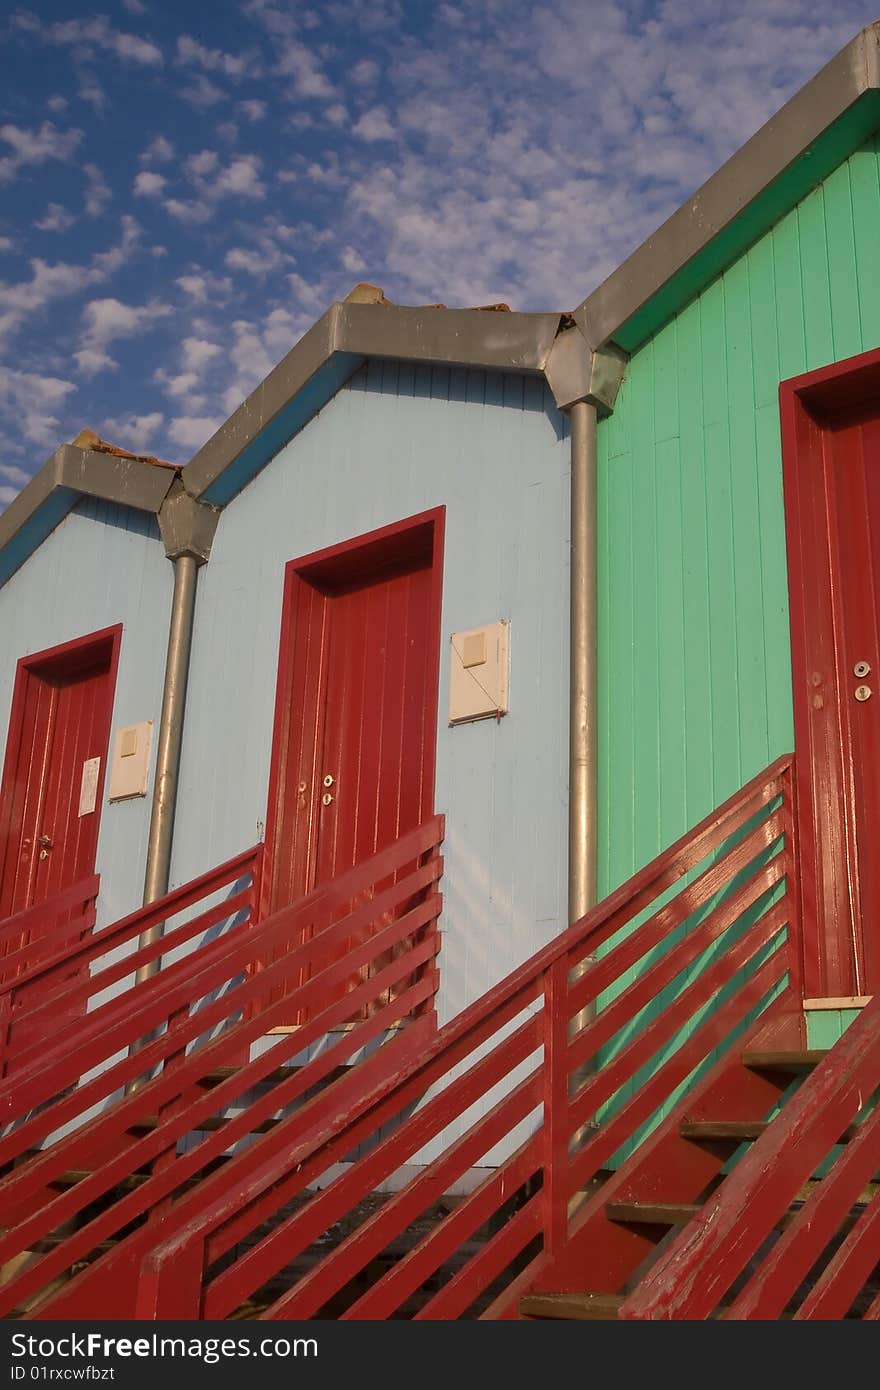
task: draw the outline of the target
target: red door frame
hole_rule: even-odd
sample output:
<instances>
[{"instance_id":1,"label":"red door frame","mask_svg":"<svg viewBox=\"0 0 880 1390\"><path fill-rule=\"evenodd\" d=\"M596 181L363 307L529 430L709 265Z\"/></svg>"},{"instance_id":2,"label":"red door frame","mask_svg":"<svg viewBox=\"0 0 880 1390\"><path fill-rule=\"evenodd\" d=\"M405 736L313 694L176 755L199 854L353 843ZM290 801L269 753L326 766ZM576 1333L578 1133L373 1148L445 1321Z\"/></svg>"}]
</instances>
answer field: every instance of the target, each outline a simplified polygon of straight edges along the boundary
<instances>
[{"instance_id":1,"label":"red door frame","mask_svg":"<svg viewBox=\"0 0 880 1390\"><path fill-rule=\"evenodd\" d=\"M834 496L826 484L822 437L835 421L852 420L868 403L880 400L880 350L874 350L780 383L780 398L787 553L789 586L796 769L800 909L804 997L845 997L866 993L862 944L856 832L857 808L853 781L850 693L854 680L839 642L841 629L841 539ZM874 584L868 574L863 601L874 604Z\"/></svg>"},{"instance_id":2,"label":"red door frame","mask_svg":"<svg viewBox=\"0 0 880 1390\"><path fill-rule=\"evenodd\" d=\"M18 748L25 717L27 676L31 674L73 673L88 662L91 651L109 645L110 655L108 674L109 707L107 722L107 740L102 752L96 798L95 846L97 851L106 769L112 729L112 720L123 624L116 624L44 650L21 657L17 662L0 790L0 845L10 834L10 819L13 809L13 789Z\"/></svg>"},{"instance_id":3,"label":"red door frame","mask_svg":"<svg viewBox=\"0 0 880 1390\"><path fill-rule=\"evenodd\" d=\"M276 841L279 825L279 806L285 783L285 757L288 744L291 713L292 656L294 644L294 589L309 573L338 563L362 549L405 539L407 531L431 527L431 588L429 606L429 621L437 639L432 645L427 677L426 726L435 733L423 744L421 821L428 819L434 812L437 719L438 715L444 544L446 506L440 506L288 562L285 567L284 586L265 835L265 850L261 880L260 917L271 911L275 881Z\"/></svg>"}]
</instances>

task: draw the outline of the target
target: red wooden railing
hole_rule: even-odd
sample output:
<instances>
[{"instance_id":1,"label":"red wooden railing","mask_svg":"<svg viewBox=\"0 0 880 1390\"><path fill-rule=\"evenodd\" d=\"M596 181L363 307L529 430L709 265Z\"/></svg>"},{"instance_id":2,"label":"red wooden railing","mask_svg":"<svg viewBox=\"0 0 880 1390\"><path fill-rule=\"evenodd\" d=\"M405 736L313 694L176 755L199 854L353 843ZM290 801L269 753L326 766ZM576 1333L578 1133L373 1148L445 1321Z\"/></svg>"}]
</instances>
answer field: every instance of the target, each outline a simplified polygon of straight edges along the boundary
<instances>
[{"instance_id":1,"label":"red wooden railing","mask_svg":"<svg viewBox=\"0 0 880 1390\"><path fill-rule=\"evenodd\" d=\"M184 1201L125 1246L127 1258L141 1261L138 1317L221 1319L242 1306L311 1246L315 1265L261 1313L266 1318L310 1318L343 1297L345 1318L386 1318L409 1311L419 1318L511 1316L517 1293L565 1243L571 1201L627 1141L659 1116L680 1088L763 1010L794 973L790 758L776 763L554 942L450 1023L371 1093L358 1085L311 1131L288 1119L202 1187L198 1202ZM345 1214L363 1211L362 1203L414 1161L419 1171L321 1259L314 1243ZM419 1222L437 1197L477 1174L476 1184L441 1221ZM368 1288L356 1284L395 1241L397 1258ZM598 1012L571 1037L571 1021L594 1001ZM479 1247L469 1241L481 1229L488 1236Z\"/></svg>"},{"instance_id":2,"label":"red wooden railing","mask_svg":"<svg viewBox=\"0 0 880 1390\"><path fill-rule=\"evenodd\" d=\"M735 1296L721 1316L734 1320L779 1318L787 1309L795 1319L840 1319L847 1316L880 1261L880 1194L860 1205L859 1197L871 1188L880 1166L880 1107L875 1106L854 1130L849 1129L880 1086L880 995L860 1015L725 1181L621 1307L619 1317L633 1319L703 1319L713 1315L736 1283ZM880 1300L857 1310L870 1318L880 1318ZM799 1196L817 1171L823 1174L801 1204ZM770 1251L762 1249L784 1221L784 1228ZM856 1218L844 1238L839 1234L853 1211Z\"/></svg>"},{"instance_id":3,"label":"red wooden railing","mask_svg":"<svg viewBox=\"0 0 880 1390\"><path fill-rule=\"evenodd\" d=\"M75 946L91 933L96 919L96 901L100 884L99 876L93 875L50 899L30 907L0 922L0 1076L5 1075L13 1062L15 1047L23 1041L21 1030L17 1029L14 1048L12 1035L13 1013L21 1011L25 1001L34 1002L40 988L27 982L45 979L41 966L46 960L70 957ZM69 982L81 974L84 967L75 961L65 968L64 979Z\"/></svg>"},{"instance_id":4,"label":"red wooden railing","mask_svg":"<svg viewBox=\"0 0 880 1390\"><path fill-rule=\"evenodd\" d=\"M387 1049L398 1061L433 1028L432 1002L435 991L442 817L436 817L324 887L253 926L260 849L247 852L77 947L77 958L91 963L92 974L71 984L49 982L49 992L18 1018L13 1000L13 1027L43 1021L53 1042L16 1051L16 1074L0 1088L0 1117L17 1125L0 1139L0 1165L14 1165L0 1183L5 1230L0 1239L0 1264L25 1251L35 1252L32 1261L0 1290L0 1312L8 1311L99 1250L104 1241L148 1216L153 1224L169 1209L168 1200L214 1171L230 1147L262 1126L271 1140L277 1114L298 1103L296 1123L307 1127L316 1106L332 1108L325 1095L309 1098L309 1092L359 1051L382 1040L389 1028L407 1023ZM301 1052L306 1063L233 1117L225 1112ZM258 1057L248 1060L251 1043L287 1022L292 1011L307 1011L308 1024L276 1038ZM50 1018L73 998L90 1003L89 1014L56 1035L49 1030ZM365 1088L393 1064L380 1049L358 1068ZM166 923L163 940L119 956L151 924ZM348 1028L338 1041L308 1060L308 1048L342 1025ZM70 953L39 966L43 976L70 970ZM161 967L152 978L135 984L133 971L152 960ZM335 986L359 969L362 982L341 998ZM113 1278L94 1307L112 1314ZM8 986L13 995L38 977L30 970ZM179 1153L180 1141L202 1134L195 1148ZM168 922L198 905L201 910L175 926ZM217 1068L234 1068L217 1086ZM341 945L358 942L340 959Z\"/></svg>"}]
</instances>

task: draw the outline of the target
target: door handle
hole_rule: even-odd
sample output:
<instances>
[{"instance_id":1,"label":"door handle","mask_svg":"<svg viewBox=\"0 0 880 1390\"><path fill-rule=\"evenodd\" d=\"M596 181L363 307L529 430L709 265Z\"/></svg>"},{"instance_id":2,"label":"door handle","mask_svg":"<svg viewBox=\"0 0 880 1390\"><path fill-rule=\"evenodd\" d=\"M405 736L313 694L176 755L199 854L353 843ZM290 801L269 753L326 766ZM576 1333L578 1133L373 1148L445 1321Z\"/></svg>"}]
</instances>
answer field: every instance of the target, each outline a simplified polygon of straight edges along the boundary
<instances>
[{"instance_id":1,"label":"door handle","mask_svg":"<svg viewBox=\"0 0 880 1390\"><path fill-rule=\"evenodd\" d=\"M37 843L47 849L52 848L52 840L48 835L44 834L37 837Z\"/></svg>"}]
</instances>

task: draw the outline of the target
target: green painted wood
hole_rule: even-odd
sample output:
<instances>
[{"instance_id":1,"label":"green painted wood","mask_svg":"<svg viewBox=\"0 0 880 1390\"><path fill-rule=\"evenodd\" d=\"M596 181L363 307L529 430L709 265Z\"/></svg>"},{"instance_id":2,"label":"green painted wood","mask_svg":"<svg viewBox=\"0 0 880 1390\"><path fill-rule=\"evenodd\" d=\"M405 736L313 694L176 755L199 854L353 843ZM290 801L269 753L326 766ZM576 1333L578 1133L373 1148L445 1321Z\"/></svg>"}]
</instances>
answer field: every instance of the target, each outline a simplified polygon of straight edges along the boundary
<instances>
[{"instance_id":1,"label":"green painted wood","mask_svg":"<svg viewBox=\"0 0 880 1390\"><path fill-rule=\"evenodd\" d=\"M872 138L664 326L631 358L613 416L599 425L599 734L600 896L607 894L778 755L793 747L790 649L778 393L780 380L880 345L880 278L875 269L880 236L880 141ZM693 977L692 969L651 1006L655 1012ZM824 1017L809 1027L839 1034L842 1024ZM608 1108L624 1104L632 1084ZM609 1056L626 1041L620 1037L608 1048Z\"/></svg>"},{"instance_id":2,"label":"green painted wood","mask_svg":"<svg viewBox=\"0 0 880 1390\"><path fill-rule=\"evenodd\" d=\"M615 333L615 340L628 351L635 352L664 324L720 273L779 222L812 188L828 177L855 151L864 147L864 142L874 138L880 118L880 94L873 90L864 94L727 227L673 277Z\"/></svg>"},{"instance_id":3,"label":"green painted wood","mask_svg":"<svg viewBox=\"0 0 880 1390\"><path fill-rule=\"evenodd\" d=\"M860 1009L842 1009L814 1010L805 1010L808 1048L832 1048L849 1026L860 1014Z\"/></svg>"},{"instance_id":4,"label":"green painted wood","mask_svg":"<svg viewBox=\"0 0 880 1390\"><path fill-rule=\"evenodd\" d=\"M630 361L613 416L599 424L600 479L600 892L605 895L773 758L792 747L791 681L778 396L780 380L880 344L880 279L875 270L880 240L880 141L873 137L667 324Z\"/></svg>"}]
</instances>

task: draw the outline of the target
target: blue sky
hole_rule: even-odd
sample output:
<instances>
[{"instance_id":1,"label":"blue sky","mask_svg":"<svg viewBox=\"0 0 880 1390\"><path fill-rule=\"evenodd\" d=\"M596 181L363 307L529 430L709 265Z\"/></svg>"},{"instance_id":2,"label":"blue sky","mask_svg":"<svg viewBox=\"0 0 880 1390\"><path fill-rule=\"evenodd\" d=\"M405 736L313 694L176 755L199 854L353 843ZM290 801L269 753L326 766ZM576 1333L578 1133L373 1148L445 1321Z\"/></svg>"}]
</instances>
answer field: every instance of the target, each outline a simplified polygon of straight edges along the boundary
<instances>
[{"instance_id":1,"label":"blue sky","mask_svg":"<svg viewBox=\"0 0 880 1390\"><path fill-rule=\"evenodd\" d=\"M860 0L819 8L810 0L468 0L432 4L411 0L111 0L95 9L76 0L34 0L0 17L0 509L9 502L55 447L87 425L115 443L184 463L326 307L362 279L381 285L393 302L471 305L502 300L519 310L569 310L860 28L877 16Z\"/></svg>"}]
</instances>

